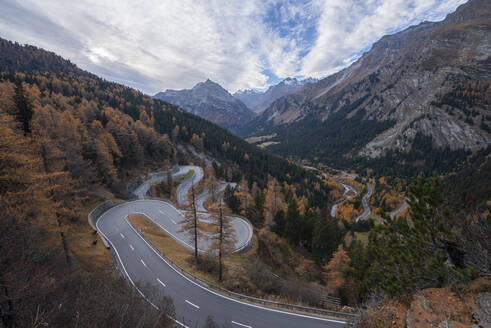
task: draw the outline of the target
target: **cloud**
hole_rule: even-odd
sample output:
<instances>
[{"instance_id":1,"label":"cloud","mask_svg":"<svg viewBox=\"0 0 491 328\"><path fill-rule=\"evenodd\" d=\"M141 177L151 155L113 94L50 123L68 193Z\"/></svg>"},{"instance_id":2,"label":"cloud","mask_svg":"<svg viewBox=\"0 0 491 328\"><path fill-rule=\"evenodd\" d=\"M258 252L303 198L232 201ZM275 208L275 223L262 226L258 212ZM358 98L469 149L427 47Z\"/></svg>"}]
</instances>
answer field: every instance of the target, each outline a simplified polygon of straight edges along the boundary
<instances>
[{"instance_id":1,"label":"cloud","mask_svg":"<svg viewBox=\"0 0 491 328\"><path fill-rule=\"evenodd\" d=\"M385 34L425 19L440 19L464 0L391 0L369 0L365 1L331 0L324 1L280 0L182 0L178 1L162 0L133 1L127 0L80 0L76 1L54 0L2 0L0 4L0 28L2 37L24 43L33 44L55 52L72 61L81 67L108 79L132 86L151 94L167 88L179 89L191 87L209 77L231 91L241 88L265 88L270 77L307 76L323 77L350 63L360 51Z\"/></svg>"},{"instance_id":2,"label":"cloud","mask_svg":"<svg viewBox=\"0 0 491 328\"><path fill-rule=\"evenodd\" d=\"M427 20L435 21L443 19L446 14L455 10L457 6L467 1L465 0L449 0L445 1L427 0L377 0L357 1L331 0L325 2L322 11L322 15L318 21L317 30L319 34L311 50L302 60L301 74L305 76L322 77L333 73L355 61L361 54L360 50L369 49L372 44L383 36L421 22Z\"/></svg>"}]
</instances>

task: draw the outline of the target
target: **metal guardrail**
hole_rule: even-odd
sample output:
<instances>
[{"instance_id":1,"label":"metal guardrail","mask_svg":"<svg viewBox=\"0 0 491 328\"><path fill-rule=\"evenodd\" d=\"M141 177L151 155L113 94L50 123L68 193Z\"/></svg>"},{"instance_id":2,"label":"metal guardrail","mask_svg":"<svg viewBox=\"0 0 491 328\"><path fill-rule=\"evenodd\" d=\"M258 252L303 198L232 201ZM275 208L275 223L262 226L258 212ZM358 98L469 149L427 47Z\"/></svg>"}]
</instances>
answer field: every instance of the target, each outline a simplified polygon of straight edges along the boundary
<instances>
[{"instance_id":1,"label":"metal guardrail","mask_svg":"<svg viewBox=\"0 0 491 328\"><path fill-rule=\"evenodd\" d=\"M253 297L238 293L229 290L203 280L195 276L184 269L168 257L159 249L143 234L139 228L135 226L128 220L128 222L134 229L152 248L158 254L169 264L176 270L180 272L184 276L206 288L211 288L213 289L242 300L246 300L250 302L259 303L266 305L274 305L292 309L312 312L325 315L332 315L344 318L349 322L357 316L356 314L317 308L274 301Z\"/></svg>"}]
</instances>

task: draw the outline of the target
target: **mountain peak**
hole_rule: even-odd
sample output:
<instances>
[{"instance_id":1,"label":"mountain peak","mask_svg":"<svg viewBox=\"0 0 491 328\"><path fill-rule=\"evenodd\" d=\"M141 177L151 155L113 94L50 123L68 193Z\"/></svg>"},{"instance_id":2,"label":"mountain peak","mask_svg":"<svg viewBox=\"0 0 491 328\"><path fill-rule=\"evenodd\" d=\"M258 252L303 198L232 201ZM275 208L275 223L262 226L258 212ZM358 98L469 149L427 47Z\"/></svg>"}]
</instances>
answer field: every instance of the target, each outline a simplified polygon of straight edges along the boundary
<instances>
[{"instance_id":1,"label":"mountain peak","mask_svg":"<svg viewBox=\"0 0 491 328\"><path fill-rule=\"evenodd\" d=\"M166 90L155 95L154 98L160 99L181 107L185 110L229 129L235 131L243 124L250 121L253 117L253 113L239 100L235 98L225 89L217 83L207 78L204 82L197 83L192 89L176 90Z\"/></svg>"},{"instance_id":2,"label":"mountain peak","mask_svg":"<svg viewBox=\"0 0 491 328\"><path fill-rule=\"evenodd\" d=\"M234 93L234 97L244 102L249 108L258 113L262 112L265 109L273 102L279 98L295 92L306 84L315 82L318 80L311 78L307 78L303 80L299 80L294 77L287 77L277 84L270 86L267 90L263 92L251 89L241 90Z\"/></svg>"}]
</instances>

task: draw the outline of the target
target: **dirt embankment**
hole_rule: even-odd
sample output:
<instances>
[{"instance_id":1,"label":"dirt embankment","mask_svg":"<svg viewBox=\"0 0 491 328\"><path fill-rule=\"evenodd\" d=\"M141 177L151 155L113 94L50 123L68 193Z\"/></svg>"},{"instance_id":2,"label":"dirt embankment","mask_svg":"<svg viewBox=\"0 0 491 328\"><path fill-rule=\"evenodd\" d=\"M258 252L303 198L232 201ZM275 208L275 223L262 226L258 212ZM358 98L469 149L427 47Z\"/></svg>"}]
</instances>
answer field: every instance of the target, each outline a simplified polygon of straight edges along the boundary
<instances>
[{"instance_id":1,"label":"dirt embankment","mask_svg":"<svg viewBox=\"0 0 491 328\"><path fill-rule=\"evenodd\" d=\"M419 292L412 297L404 300L392 301L368 307L359 326L367 328L389 327L400 328L424 328L428 327L449 328L462 328L466 327L479 328L491 328L491 277L479 278L468 284L464 284L452 287L440 288L430 288Z\"/></svg>"}]
</instances>

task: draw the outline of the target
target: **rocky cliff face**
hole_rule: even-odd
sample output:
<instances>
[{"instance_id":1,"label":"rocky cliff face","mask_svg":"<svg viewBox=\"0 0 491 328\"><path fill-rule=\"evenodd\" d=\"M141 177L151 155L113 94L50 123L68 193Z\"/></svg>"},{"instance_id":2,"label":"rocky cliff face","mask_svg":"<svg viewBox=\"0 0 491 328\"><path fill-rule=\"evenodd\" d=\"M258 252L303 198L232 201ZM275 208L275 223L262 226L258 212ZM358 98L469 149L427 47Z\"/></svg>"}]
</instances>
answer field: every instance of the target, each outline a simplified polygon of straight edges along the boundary
<instances>
[{"instance_id":1,"label":"rocky cliff face","mask_svg":"<svg viewBox=\"0 0 491 328\"><path fill-rule=\"evenodd\" d=\"M385 36L373 45L372 49L349 67L314 84L308 85L295 93L279 99L273 103L242 132L246 135L279 134L274 141L288 142L288 135L296 135L292 130L305 127L307 120L318 120L327 123L334 118L342 124L341 115L345 120L360 119L360 125L369 122L379 123L392 122L375 135L366 134L361 147L346 147L345 154L368 156L374 158L381 156L389 150L409 152L417 134L431 136L434 146L442 148L448 146L451 150L483 148L491 144L491 114L489 107L491 100L491 2L483 0L472 0L460 7L441 22L425 22L393 35ZM303 131L306 136L315 139L317 135L309 135L309 131ZM330 147L327 139L324 146Z\"/></svg>"},{"instance_id":2,"label":"rocky cliff face","mask_svg":"<svg viewBox=\"0 0 491 328\"><path fill-rule=\"evenodd\" d=\"M216 83L208 79L195 85L192 89L180 90L168 90L155 94L154 98L162 100L178 106L185 110L217 124L234 132L253 118L254 113L245 106L240 100L236 99L226 90Z\"/></svg>"},{"instance_id":3,"label":"rocky cliff face","mask_svg":"<svg viewBox=\"0 0 491 328\"><path fill-rule=\"evenodd\" d=\"M295 78L286 78L286 79L277 84L270 87L264 92L261 92L253 90L240 90L233 94L234 97L244 102L252 110L257 113L261 113L277 99L290 94L298 90L302 87L307 84L315 83L317 80L310 78L302 80L298 80Z\"/></svg>"}]
</instances>

